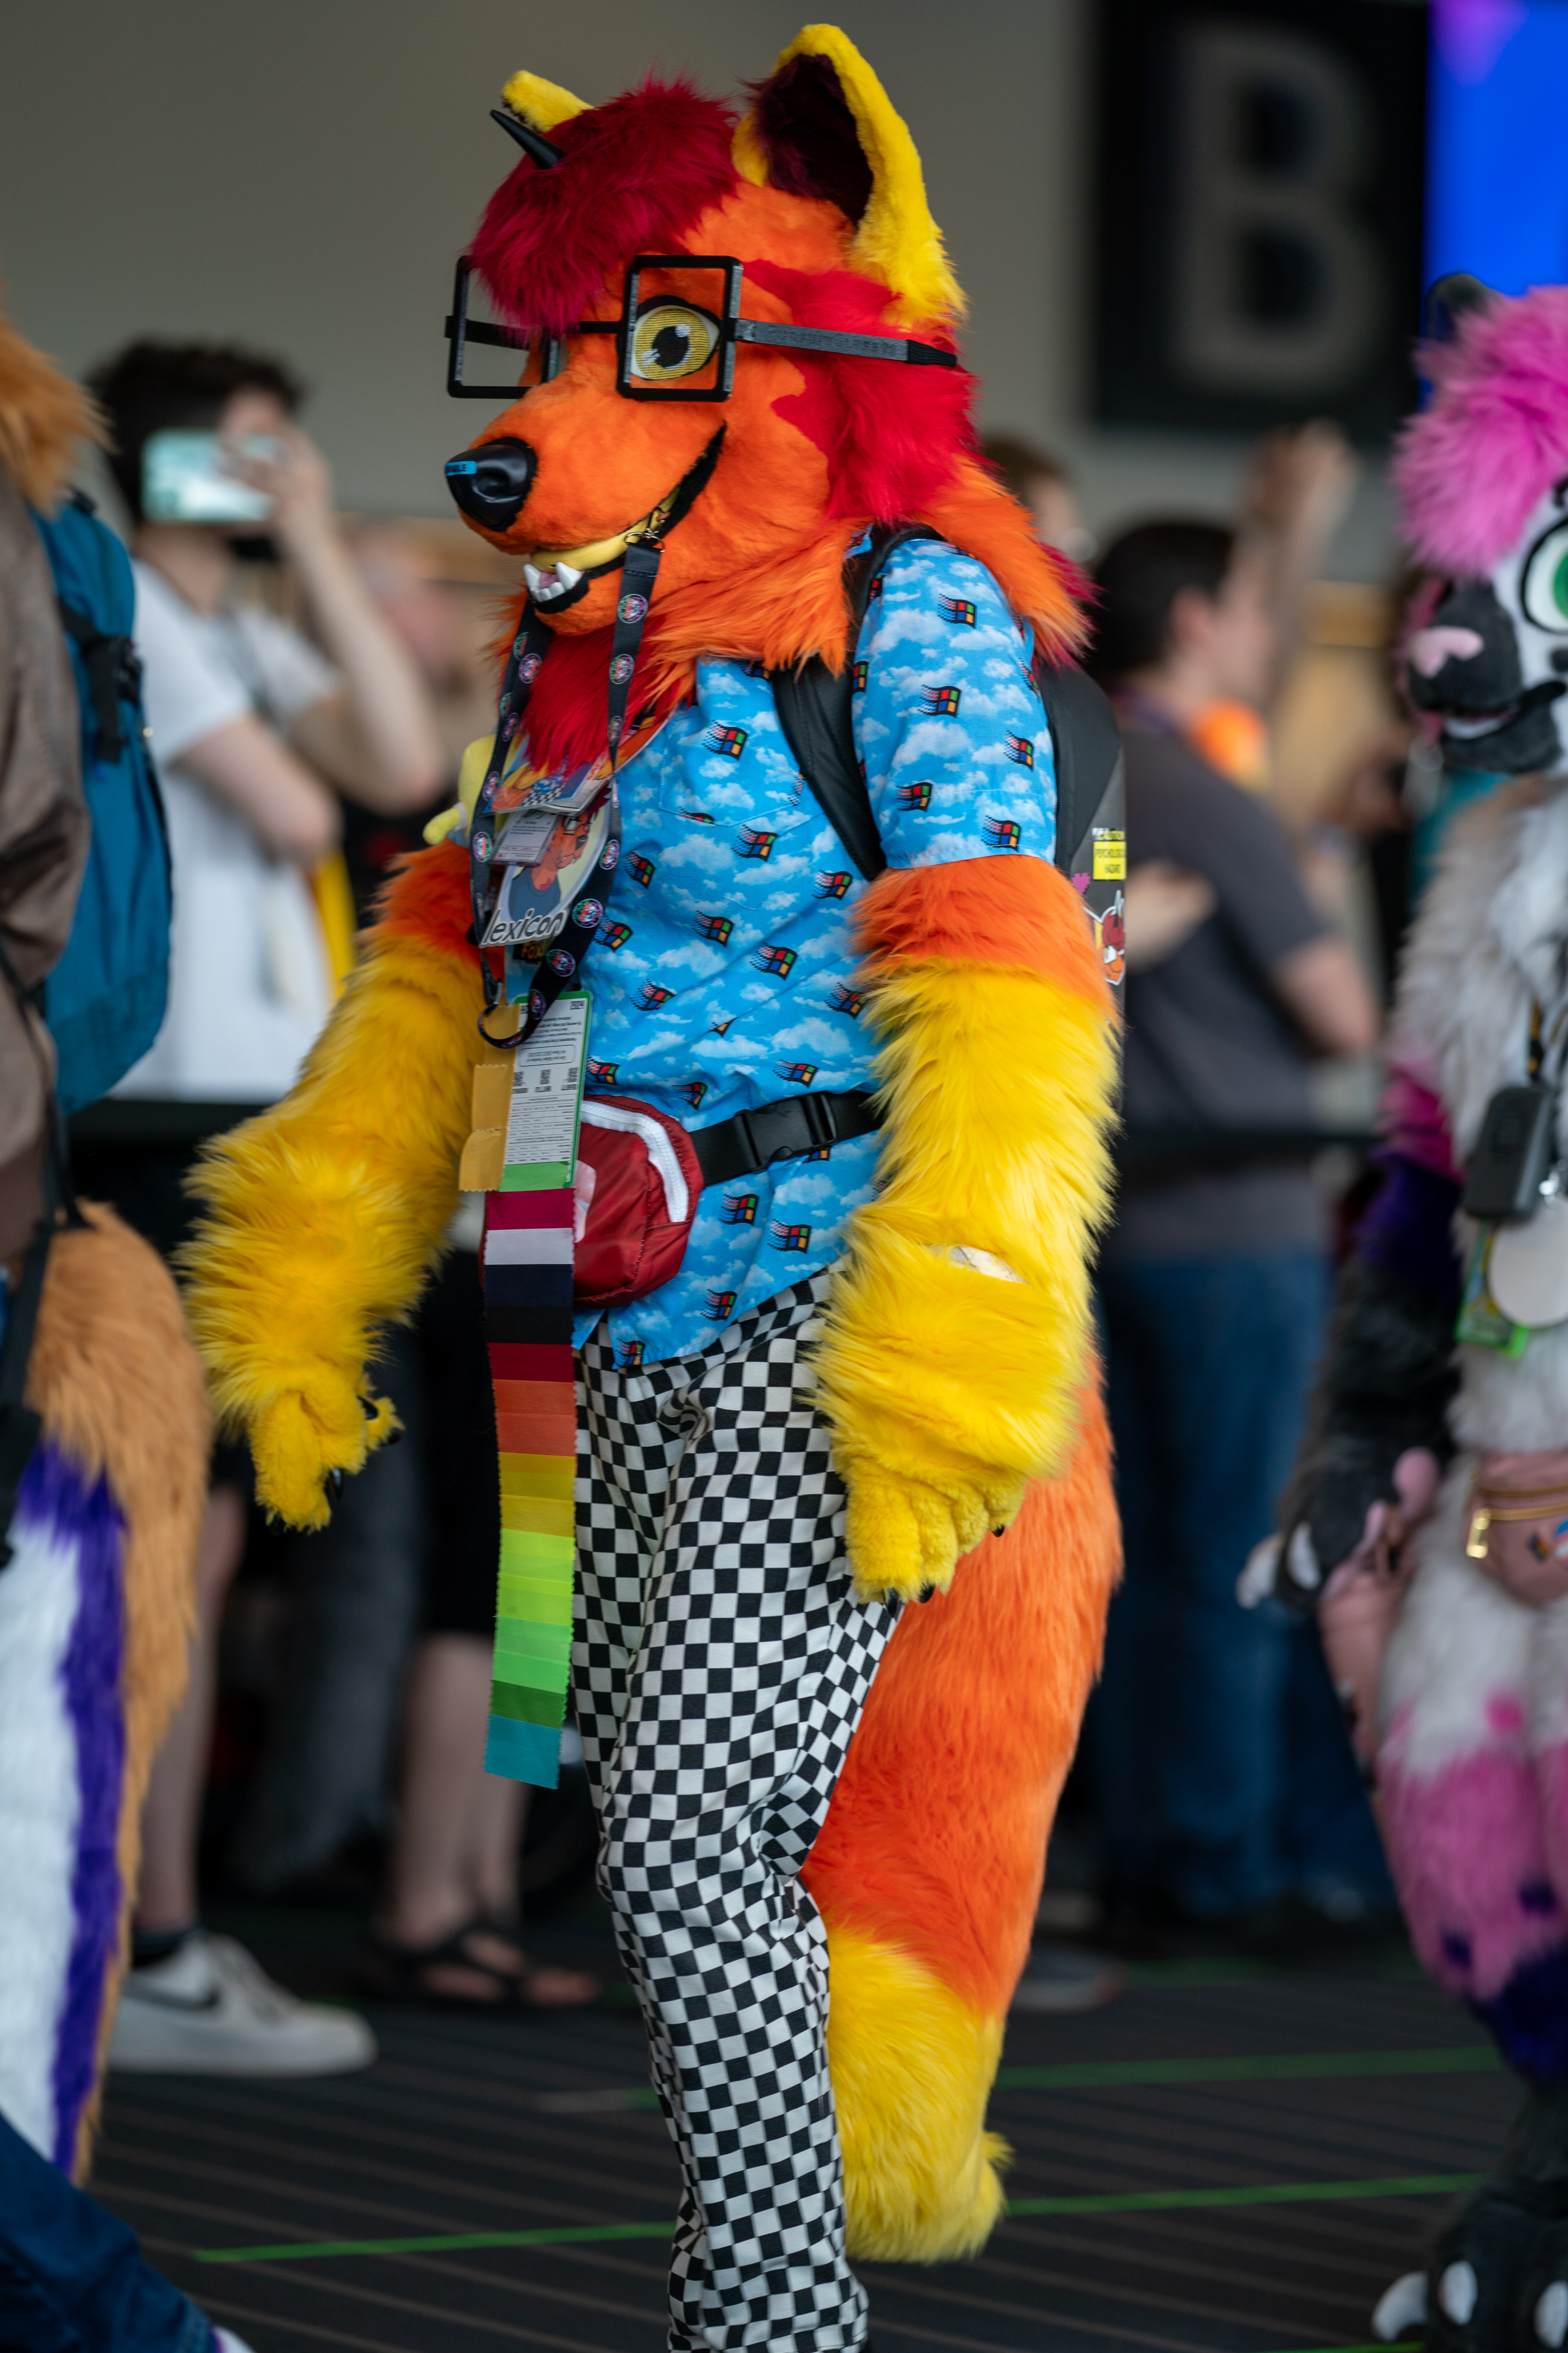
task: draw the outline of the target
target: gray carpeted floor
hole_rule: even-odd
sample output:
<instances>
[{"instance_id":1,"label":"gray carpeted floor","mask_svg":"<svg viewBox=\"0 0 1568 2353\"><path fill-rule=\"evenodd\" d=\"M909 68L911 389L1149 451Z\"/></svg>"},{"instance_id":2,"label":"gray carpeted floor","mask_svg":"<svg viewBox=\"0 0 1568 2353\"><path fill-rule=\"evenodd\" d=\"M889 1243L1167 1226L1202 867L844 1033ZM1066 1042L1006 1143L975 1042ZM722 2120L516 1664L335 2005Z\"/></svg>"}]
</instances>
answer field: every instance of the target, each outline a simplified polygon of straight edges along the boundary
<instances>
[{"instance_id":1,"label":"gray carpeted floor","mask_svg":"<svg viewBox=\"0 0 1568 2353\"><path fill-rule=\"evenodd\" d=\"M1148 2347L1184 2353L1311 2353L1367 2344L1372 2304L1393 2277L1419 2260L1422 2241L1465 2180L1489 2164L1514 2102L1512 2087L1475 2031L1407 1966L1363 1975L1264 1973L1211 1965L1138 1970L1121 2001L1082 2019L1014 2021L991 2121L1013 2144L1012 2211L979 2261L929 2270L866 2266L879 2353L1103 2353ZM363 2075L303 2084L114 2078L95 2187L177 2281L264 2353L342 2346L373 2353L480 2353L511 2345L583 2353L658 2353L663 2343L664 2241L676 2197L675 2162L647 2082L639 2021L625 2006L560 2018L475 2019L444 2012L372 2010L384 2056ZM279 1914L232 1922L300 1990L344 1984L342 1927ZM536 1940L560 1958L591 1951L593 1935L563 1928ZM426 2248L407 2242L526 2232L527 2243Z\"/></svg>"}]
</instances>

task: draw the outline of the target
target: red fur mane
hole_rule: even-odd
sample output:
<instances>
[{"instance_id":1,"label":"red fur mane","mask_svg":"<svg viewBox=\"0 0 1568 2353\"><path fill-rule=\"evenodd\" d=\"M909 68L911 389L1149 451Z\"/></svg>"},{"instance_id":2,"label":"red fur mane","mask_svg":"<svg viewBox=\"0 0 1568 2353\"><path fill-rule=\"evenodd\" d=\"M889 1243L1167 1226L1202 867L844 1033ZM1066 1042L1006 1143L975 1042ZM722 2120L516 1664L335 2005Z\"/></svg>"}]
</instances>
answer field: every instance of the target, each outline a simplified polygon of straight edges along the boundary
<instances>
[{"instance_id":1,"label":"red fur mane","mask_svg":"<svg viewBox=\"0 0 1568 2353\"><path fill-rule=\"evenodd\" d=\"M680 250L686 232L704 208L724 197L737 183L731 148L735 119L731 110L701 95L685 78L667 82L651 76L642 87L566 121L551 134L563 159L549 168L524 158L490 200L471 247L471 259L497 300L516 323L555 332L593 312L606 282L636 252Z\"/></svg>"}]
</instances>

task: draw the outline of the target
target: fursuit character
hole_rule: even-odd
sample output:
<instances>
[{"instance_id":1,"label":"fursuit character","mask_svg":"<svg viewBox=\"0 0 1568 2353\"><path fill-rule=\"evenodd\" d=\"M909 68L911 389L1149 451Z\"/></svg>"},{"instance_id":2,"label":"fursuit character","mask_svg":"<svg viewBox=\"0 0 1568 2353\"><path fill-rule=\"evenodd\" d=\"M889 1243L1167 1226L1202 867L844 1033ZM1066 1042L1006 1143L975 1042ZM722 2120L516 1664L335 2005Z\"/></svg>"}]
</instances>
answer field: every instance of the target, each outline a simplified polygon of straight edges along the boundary
<instances>
[{"instance_id":1,"label":"fursuit character","mask_svg":"<svg viewBox=\"0 0 1568 2353\"><path fill-rule=\"evenodd\" d=\"M184 1688L210 1431L203 1377L168 1273L149 1247L103 1208L75 1208L58 1226L45 1205L68 1189L50 1169L52 1051L34 998L68 940L89 849L79 709L47 559L34 518L59 505L80 442L95 430L81 395L0 319L0 2115L31 2147L76 2177L87 2167L137 1874L142 1799L156 1747Z\"/></svg>"},{"instance_id":2,"label":"fursuit character","mask_svg":"<svg viewBox=\"0 0 1568 2353\"><path fill-rule=\"evenodd\" d=\"M847 2257L939 2259L979 2247L999 2214L1001 2145L984 2126L1006 2008L1029 1941L1047 1828L1097 1660L1117 1546L1085 1259L1104 1200L1116 1040L1100 948L1054 854L1054 748L1030 660L1068 655L1081 628L1066 575L973 456L952 284L908 133L849 41L821 26L804 32L736 118L685 84L654 82L592 109L526 72L507 85L505 124L523 150L460 267L453 375L464 363L470 265L510 324L482 332L527 352L508 411L447 469L460 507L525 573L495 751L478 746L447 839L408 863L296 1093L215 1151L190 1298L222 1412L250 1433L263 1500L302 1526L388 1430L364 1370L377 1324L409 1312L464 1184L500 1182L516 1029L583 961L591 1009L583 1152L640 1124L659 1175L658 1250L684 1215L684 1254L654 1289L623 1288L577 1316L576 1623L572 1696L603 1830L601 1872L684 2174L671 2286L672 2343L850 2348L863 2341L866 2302ZM492 1189L485 1269L502 1461L504 1590L545 1587L548 1547L571 1531L572 1413L525 1339L545 1329L573 1221L534 1241ZM771 677L816 659L840 679L885 870L868 888L786 741ZM610 809L609 748L620 837L574 853L555 929L542 913L541 807ZM491 1755L533 1740L521 1652L503 1681L504 1607ZM600 1156L577 1273L613 1193ZM851 649L845 562L859 561L864 619Z\"/></svg>"},{"instance_id":3,"label":"fursuit character","mask_svg":"<svg viewBox=\"0 0 1568 2353\"><path fill-rule=\"evenodd\" d=\"M1382 1186L1358 1229L1310 1434L1270 1552L1248 1568L1253 1584L1320 1609L1325 1642L1370 1773L1410 1934L1426 1968L1485 2022L1526 2086L1523 2111L1498 2174L1437 2240L1428 2274L1402 2280L1379 2307L1380 2334L1424 2318L1429 2349L1560 2347L1568 2336L1568 1246L1562 1076L1568 1033L1568 774L1562 727L1568 658L1568 289L1492 299L1469 281L1469 301L1429 354L1431 405L1406 427L1394 470L1407 542L1435 579L1415 601L1403 648L1412 702L1438 720L1448 768L1496 781L1453 825L1404 957L1385 1101Z\"/></svg>"}]
</instances>

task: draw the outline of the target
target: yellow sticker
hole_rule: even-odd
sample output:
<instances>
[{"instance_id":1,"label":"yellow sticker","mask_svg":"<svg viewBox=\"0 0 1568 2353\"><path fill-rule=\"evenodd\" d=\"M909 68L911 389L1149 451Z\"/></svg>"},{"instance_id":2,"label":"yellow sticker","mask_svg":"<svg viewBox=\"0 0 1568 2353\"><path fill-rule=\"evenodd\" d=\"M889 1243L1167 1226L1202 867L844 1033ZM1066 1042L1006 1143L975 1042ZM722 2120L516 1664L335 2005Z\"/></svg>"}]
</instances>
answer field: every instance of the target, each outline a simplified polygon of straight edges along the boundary
<instances>
[{"instance_id":1,"label":"yellow sticker","mask_svg":"<svg viewBox=\"0 0 1568 2353\"><path fill-rule=\"evenodd\" d=\"M1092 880L1098 881L1121 881L1125 879L1127 871L1124 831L1119 829L1095 828L1093 836Z\"/></svg>"}]
</instances>

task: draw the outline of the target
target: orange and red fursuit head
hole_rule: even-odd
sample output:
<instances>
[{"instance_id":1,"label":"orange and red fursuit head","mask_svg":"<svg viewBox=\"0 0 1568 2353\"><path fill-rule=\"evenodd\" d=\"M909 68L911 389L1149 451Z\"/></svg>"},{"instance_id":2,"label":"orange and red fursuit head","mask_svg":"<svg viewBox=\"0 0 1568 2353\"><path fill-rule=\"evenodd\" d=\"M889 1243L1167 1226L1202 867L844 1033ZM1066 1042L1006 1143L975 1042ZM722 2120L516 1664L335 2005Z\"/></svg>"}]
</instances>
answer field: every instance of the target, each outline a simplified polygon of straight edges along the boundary
<instances>
[{"instance_id":1,"label":"orange and red fursuit head","mask_svg":"<svg viewBox=\"0 0 1568 2353\"><path fill-rule=\"evenodd\" d=\"M932 2260L978 2249L1002 2211L1005 2149L984 2123L1009 2000L1027 1952L1049 1825L1096 1664L1119 1546L1089 1302L1088 1260L1104 1208L1117 1041L1100 955L1079 898L1046 854L931 852L815 903L842 950L883 1124L802 1355L816 1432L832 1457L835 1564L844 1611L901 1605L809 1856L777 1901L827 1944L826 2041L844 2180L837 2243L854 2256ZM529 773L547 778L605 754L611 640L627 544L656 517L667 533L637 663L622 793L627 851L680 853L679 796L664 793L638 836L638 776L715 689L820 654L836 672L847 658L844 562L872 526L923 523L941 545L910 560L953 564L1006 624L1026 681L1031 648L1067 659L1082 628L1069 578L975 457L963 369L741 341L727 399L626 398L619 337L580 328L617 320L633 257L665 256L642 286L678 312L708 301L679 255L738 260L745 319L920 342L950 353L961 308L907 130L846 37L811 26L739 116L682 82L652 82L595 108L525 72L504 93L524 152L486 213L470 257L502 314L536 336L516 397L480 438L526 449L512 510L475 526L530 569L531 610L553 631L525 720ZM461 825L403 870L331 1023L293 1095L214 1153L190 1300L221 1416L250 1436L263 1501L294 1525L320 1525L332 1472L354 1473L389 1428L366 1371L379 1327L411 1313L454 1209L483 1043L481 978ZM704 2200L703 2116L678 2057L682 2031L643 1984L658 2074L689 2181L678 2250L721 2234ZM864 2320L826 2333L809 2303L811 2251L786 2252L770 2306L752 2277L733 2293L752 2341L857 2343ZM709 1084L783 1092L773 1069L726 1071L713 1038L682 1123L700 1130ZM693 948L653 995L671 1022L725 951ZM603 1039L617 1021L613 950L599 945L583 974ZM613 909L634 923L648 902L623 875ZM789 835L768 873L787 883ZM718 1865L704 1916L724 1910Z\"/></svg>"}]
</instances>

